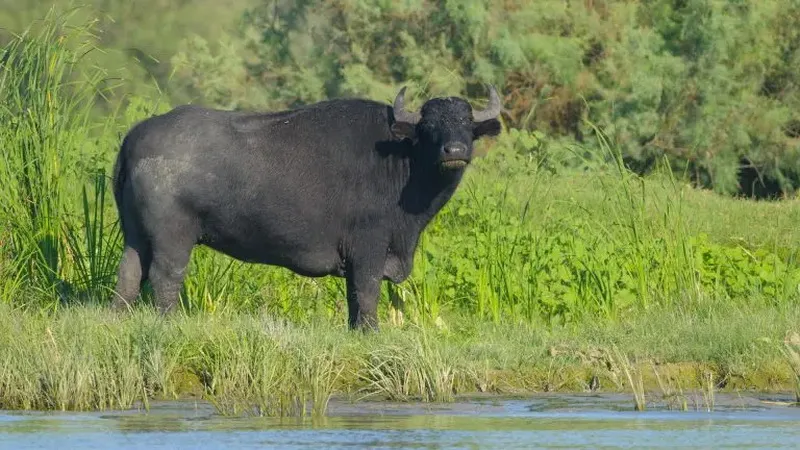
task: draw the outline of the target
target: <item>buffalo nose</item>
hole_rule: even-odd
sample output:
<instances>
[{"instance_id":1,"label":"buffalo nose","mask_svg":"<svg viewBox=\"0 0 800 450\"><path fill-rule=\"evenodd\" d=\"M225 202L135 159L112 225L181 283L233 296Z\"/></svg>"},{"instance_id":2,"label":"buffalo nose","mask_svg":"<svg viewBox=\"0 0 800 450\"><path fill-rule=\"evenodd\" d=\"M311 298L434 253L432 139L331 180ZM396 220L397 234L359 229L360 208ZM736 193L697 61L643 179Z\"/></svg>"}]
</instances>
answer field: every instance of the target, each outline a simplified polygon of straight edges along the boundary
<instances>
[{"instance_id":1,"label":"buffalo nose","mask_svg":"<svg viewBox=\"0 0 800 450\"><path fill-rule=\"evenodd\" d=\"M449 142L444 145L443 148L445 154L456 154L465 153L467 149L465 145L459 142Z\"/></svg>"}]
</instances>

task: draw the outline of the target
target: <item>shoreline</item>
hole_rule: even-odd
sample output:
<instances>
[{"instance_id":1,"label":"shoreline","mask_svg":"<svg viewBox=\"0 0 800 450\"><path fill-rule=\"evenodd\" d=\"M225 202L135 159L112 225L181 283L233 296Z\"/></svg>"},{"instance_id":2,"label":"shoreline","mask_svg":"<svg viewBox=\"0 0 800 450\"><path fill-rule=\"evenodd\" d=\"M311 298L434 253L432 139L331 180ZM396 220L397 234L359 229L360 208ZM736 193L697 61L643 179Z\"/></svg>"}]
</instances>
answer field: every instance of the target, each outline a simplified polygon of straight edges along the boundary
<instances>
[{"instance_id":1,"label":"shoreline","mask_svg":"<svg viewBox=\"0 0 800 450\"><path fill-rule=\"evenodd\" d=\"M254 408L262 415L324 415L330 398L447 404L465 396L524 396L546 394L621 394L644 406L652 400L672 402L677 408L697 400L711 404L715 394L745 392L782 396L800 389L800 378L781 351L782 337L800 319L800 310L769 308L746 311L723 311L704 322L695 314L671 315L672 323L665 320L663 311L644 312L626 323L590 322L571 327L543 327L465 323L458 329L385 325L379 334L352 333L328 320L298 326L262 314L194 314L163 318L145 308L121 315L98 307L69 307L57 313L27 312L0 304L0 410L94 410L125 409L139 402L170 400L202 400L212 402L223 415L235 415Z\"/></svg>"},{"instance_id":2,"label":"shoreline","mask_svg":"<svg viewBox=\"0 0 800 450\"><path fill-rule=\"evenodd\" d=\"M545 385L553 380L522 376L513 371L499 371L493 375L494 381L504 380L504 386L499 388L479 389L459 391L448 401L424 401L413 397L403 401L394 400L386 396L375 395L358 400L359 394L348 395L347 391L363 389L365 385L350 385L343 391L335 391L329 400L357 404L367 403L444 405L474 400L519 399L551 395L575 396L616 395L634 397L629 385L616 386L613 377L606 374L597 374L601 386L595 390L580 387L576 380L591 379L593 375L598 373L595 366L575 365L565 367L563 372L557 379L557 386L541 390L527 389L520 385L515 385L508 380L522 380L523 384L534 383ZM635 372L642 374L644 392L649 401L663 402L669 398L701 396L709 390L702 383L702 373L713 373L713 368L706 362L687 362L667 363L656 366L657 376L651 363L642 363L632 367ZM790 397L795 395L791 371L787 369L782 377L774 371L754 372L746 376L734 376L724 382L724 388L717 384L713 388L714 395L736 395ZM177 393L176 397L161 397L148 399L157 402L210 401L204 394L202 381L194 373L180 378L185 389Z\"/></svg>"}]
</instances>

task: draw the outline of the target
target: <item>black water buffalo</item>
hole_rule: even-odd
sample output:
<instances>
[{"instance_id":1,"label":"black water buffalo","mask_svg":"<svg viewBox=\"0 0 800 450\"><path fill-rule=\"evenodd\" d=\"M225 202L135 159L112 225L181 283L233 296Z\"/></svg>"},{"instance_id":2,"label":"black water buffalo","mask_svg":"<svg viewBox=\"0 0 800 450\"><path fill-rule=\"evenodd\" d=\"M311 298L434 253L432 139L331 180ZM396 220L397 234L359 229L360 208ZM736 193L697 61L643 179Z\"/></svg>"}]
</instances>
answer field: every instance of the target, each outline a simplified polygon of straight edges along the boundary
<instances>
[{"instance_id":1,"label":"black water buffalo","mask_svg":"<svg viewBox=\"0 0 800 450\"><path fill-rule=\"evenodd\" d=\"M404 88L400 90L392 106L363 99L336 99L281 112L253 113L214 110L196 106L182 106L139 123L125 136L114 169L114 193L124 236L124 249L119 267L114 307L123 308L134 301L144 280L151 280L157 308L164 313L174 308L193 246L199 243L243 261L281 266L303 276L318 277L331 275L345 278L351 328L377 328L377 301L382 280L399 283L408 277L420 234L455 191L472 156L474 141L482 136L499 134L501 103L495 88L489 85L489 102L487 108L476 112L465 99L454 97L429 99L417 113L404 109Z\"/></svg>"}]
</instances>

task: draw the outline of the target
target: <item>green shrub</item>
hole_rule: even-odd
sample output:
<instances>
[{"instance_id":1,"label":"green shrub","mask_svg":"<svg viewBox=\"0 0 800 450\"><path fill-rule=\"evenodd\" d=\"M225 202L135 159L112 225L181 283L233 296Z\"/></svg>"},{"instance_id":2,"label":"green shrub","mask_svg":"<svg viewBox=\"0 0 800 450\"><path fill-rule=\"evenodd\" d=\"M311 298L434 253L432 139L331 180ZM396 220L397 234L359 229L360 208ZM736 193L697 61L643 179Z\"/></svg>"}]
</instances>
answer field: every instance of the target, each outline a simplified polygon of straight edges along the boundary
<instances>
[{"instance_id":1,"label":"green shrub","mask_svg":"<svg viewBox=\"0 0 800 450\"><path fill-rule=\"evenodd\" d=\"M176 78L210 104L246 108L277 108L351 94L390 101L400 84L412 84L419 95L463 94L483 101L482 83L494 83L502 88L511 126L541 131L593 147L595 132L584 120L592 122L609 135L629 166L640 173L649 172L662 157L668 157L676 172L718 192L756 194L792 192L800 181L797 165L800 146L800 79L796 68L800 58L800 6L795 1L743 2L726 0L626 2L622 1L502 2L415 1L402 3L356 0L339 1L319 0L304 2L264 2L246 11L236 46L225 45L213 50L202 37L187 38L187 46L174 61L182 62Z\"/></svg>"}]
</instances>

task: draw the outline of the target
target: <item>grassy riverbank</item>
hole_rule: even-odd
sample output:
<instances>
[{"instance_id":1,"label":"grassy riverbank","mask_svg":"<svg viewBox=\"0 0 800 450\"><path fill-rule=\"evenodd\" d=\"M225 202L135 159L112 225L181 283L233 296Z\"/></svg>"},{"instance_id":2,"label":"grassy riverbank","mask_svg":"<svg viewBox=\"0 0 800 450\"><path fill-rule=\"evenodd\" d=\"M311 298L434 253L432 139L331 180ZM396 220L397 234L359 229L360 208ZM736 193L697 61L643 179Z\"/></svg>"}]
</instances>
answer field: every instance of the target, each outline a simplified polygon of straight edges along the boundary
<instances>
[{"instance_id":1,"label":"grassy riverbank","mask_svg":"<svg viewBox=\"0 0 800 450\"><path fill-rule=\"evenodd\" d=\"M507 128L498 138L479 142L476 157L457 193L423 234L411 278L400 286L405 323L368 336L346 332L343 280L303 278L278 268L244 264L200 247L193 254L182 295L181 316L160 318L143 306L131 316L116 316L102 307L110 299L121 249L117 215L108 187L110 169L122 136L134 122L171 107L163 98L131 97L114 113L99 119L92 114L106 71L77 64L93 44L86 32L51 18L8 42L0 55L0 121L0 186L0 407L22 409L97 409L127 407L148 399L201 396L212 400L225 413L297 414L309 403L318 414L331 394L443 401L471 392L513 393L586 390L591 386L634 393L640 405L665 393L674 402L694 391L707 403L715 389L800 390L800 350L793 333L800 333L800 202L796 199L766 202L739 199L691 188L660 158L645 178L624 167L621 143L608 141L588 120L581 125L592 129L591 144L569 143L536 130ZM384 292L379 309L382 323L388 324L391 310Z\"/></svg>"},{"instance_id":2,"label":"grassy riverbank","mask_svg":"<svg viewBox=\"0 0 800 450\"><path fill-rule=\"evenodd\" d=\"M784 352L783 338L800 323L800 309L796 306L744 309L720 302L693 309L653 309L618 322L587 322L571 327L536 325L493 325L468 319L454 320L448 329L386 326L379 335L362 335L325 321L295 327L261 315L181 315L164 319L145 309L121 316L99 308L73 307L54 314L20 311L7 305L0 306L0 408L69 410L125 408L154 399L203 398L212 401L222 413L281 415L323 413L330 395L342 395L350 399L383 398L398 400L451 401L455 396L483 392L502 394L589 391L595 376L601 391L623 392L646 391L647 402L699 402L705 408L712 393L721 390L791 391L797 381Z\"/></svg>"}]
</instances>

